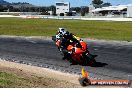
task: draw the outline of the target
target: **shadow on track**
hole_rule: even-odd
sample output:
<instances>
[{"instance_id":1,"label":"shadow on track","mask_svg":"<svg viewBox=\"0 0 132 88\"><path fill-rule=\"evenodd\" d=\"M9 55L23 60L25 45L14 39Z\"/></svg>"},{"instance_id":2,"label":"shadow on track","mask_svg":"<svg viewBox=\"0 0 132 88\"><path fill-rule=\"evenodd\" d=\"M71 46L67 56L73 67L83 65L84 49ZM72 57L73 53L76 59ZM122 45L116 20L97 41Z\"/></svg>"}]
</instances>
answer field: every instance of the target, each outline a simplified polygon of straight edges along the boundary
<instances>
[{"instance_id":1,"label":"shadow on track","mask_svg":"<svg viewBox=\"0 0 132 88\"><path fill-rule=\"evenodd\" d=\"M73 60L70 62L72 66L73 65L78 65L85 66L98 67L103 67L109 64L105 63L99 62L97 62L94 58L98 56L99 55L92 55L92 60L91 58L90 62L86 63L80 63L74 60Z\"/></svg>"},{"instance_id":2,"label":"shadow on track","mask_svg":"<svg viewBox=\"0 0 132 88\"><path fill-rule=\"evenodd\" d=\"M76 63L70 65L78 65L85 66L98 67L103 67L109 64L106 63L98 62L93 63L95 64L88 65L84 64L80 64Z\"/></svg>"},{"instance_id":3,"label":"shadow on track","mask_svg":"<svg viewBox=\"0 0 132 88\"><path fill-rule=\"evenodd\" d=\"M95 63L90 66L93 67L103 67L109 64L106 63L98 62Z\"/></svg>"}]
</instances>

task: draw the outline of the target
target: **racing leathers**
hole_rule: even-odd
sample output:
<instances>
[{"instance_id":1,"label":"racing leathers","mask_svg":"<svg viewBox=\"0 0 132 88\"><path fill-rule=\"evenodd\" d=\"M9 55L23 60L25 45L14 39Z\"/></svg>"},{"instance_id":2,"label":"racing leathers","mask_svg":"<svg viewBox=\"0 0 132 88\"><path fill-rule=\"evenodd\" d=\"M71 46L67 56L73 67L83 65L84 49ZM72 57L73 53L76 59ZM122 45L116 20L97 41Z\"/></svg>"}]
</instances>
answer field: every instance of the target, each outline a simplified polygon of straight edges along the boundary
<instances>
[{"instance_id":1,"label":"racing leathers","mask_svg":"<svg viewBox=\"0 0 132 88\"><path fill-rule=\"evenodd\" d=\"M72 63L73 63L73 59L72 59L71 55L67 50L68 45L72 43L72 42L77 43L75 44L79 46L77 47L81 47L81 45L79 41L81 40L79 39L81 38L77 37L71 33L70 33L67 31L63 36L59 37L59 39L61 42L60 43L60 47L59 48L61 52L62 52L64 56L63 59L67 59ZM57 36L60 34L56 35Z\"/></svg>"}]
</instances>

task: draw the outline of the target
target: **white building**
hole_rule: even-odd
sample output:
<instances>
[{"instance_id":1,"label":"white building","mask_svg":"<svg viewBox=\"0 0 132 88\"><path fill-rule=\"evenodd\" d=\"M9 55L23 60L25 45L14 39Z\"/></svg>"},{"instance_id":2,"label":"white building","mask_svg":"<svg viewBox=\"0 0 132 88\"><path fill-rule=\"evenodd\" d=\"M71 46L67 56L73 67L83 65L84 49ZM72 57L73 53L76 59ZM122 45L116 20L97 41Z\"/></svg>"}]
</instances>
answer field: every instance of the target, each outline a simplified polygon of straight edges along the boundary
<instances>
[{"instance_id":1,"label":"white building","mask_svg":"<svg viewBox=\"0 0 132 88\"><path fill-rule=\"evenodd\" d=\"M66 14L67 13L70 11L70 3L68 2L56 2L56 14L59 15L60 15L60 13Z\"/></svg>"},{"instance_id":2,"label":"white building","mask_svg":"<svg viewBox=\"0 0 132 88\"><path fill-rule=\"evenodd\" d=\"M95 7L94 6L90 4L89 7L89 11L91 14L94 9L95 11Z\"/></svg>"},{"instance_id":3,"label":"white building","mask_svg":"<svg viewBox=\"0 0 132 88\"><path fill-rule=\"evenodd\" d=\"M126 13L127 17L132 17L132 4L127 4L129 5L124 5L112 6L99 8L92 10L93 14L94 13L107 12L107 14L111 14L111 12L120 12L118 13L122 14Z\"/></svg>"},{"instance_id":4,"label":"white building","mask_svg":"<svg viewBox=\"0 0 132 88\"><path fill-rule=\"evenodd\" d=\"M127 9L127 17L132 17L132 5L129 5Z\"/></svg>"}]
</instances>

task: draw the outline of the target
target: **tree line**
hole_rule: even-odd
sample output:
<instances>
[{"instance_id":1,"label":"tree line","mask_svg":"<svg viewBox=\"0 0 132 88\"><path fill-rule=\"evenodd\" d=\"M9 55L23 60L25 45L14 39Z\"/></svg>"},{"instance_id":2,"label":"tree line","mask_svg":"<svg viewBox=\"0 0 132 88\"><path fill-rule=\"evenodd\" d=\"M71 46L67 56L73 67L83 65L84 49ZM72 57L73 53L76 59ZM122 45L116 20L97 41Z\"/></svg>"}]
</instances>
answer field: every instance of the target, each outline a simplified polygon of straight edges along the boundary
<instances>
[{"instance_id":1,"label":"tree line","mask_svg":"<svg viewBox=\"0 0 132 88\"><path fill-rule=\"evenodd\" d=\"M47 6L34 6L28 3L24 2L23 3L19 2L17 3L13 3L10 5L0 5L0 12L8 12L6 11L13 12L41 12L42 15L49 15L48 11L52 11L52 15L56 15L56 7L53 5L45 7ZM81 13L82 16L89 12L89 7L87 6L82 6L80 7L72 7L71 6L70 11L76 11L77 13ZM106 2L105 4L102 0L92 0L91 4L96 8L104 7L109 6L111 6L111 3Z\"/></svg>"}]
</instances>

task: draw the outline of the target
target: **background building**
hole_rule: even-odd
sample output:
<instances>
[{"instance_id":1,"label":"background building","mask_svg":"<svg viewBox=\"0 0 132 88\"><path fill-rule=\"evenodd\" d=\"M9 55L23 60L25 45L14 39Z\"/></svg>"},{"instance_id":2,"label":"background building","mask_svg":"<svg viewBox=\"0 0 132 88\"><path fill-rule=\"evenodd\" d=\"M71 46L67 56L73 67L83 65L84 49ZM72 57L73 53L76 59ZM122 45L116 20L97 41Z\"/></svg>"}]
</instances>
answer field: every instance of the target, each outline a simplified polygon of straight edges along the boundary
<instances>
[{"instance_id":1,"label":"background building","mask_svg":"<svg viewBox=\"0 0 132 88\"><path fill-rule=\"evenodd\" d=\"M112 16L118 16L116 15L126 17L132 17L132 4L127 4L129 5L125 5L111 6L99 8L95 8L97 9L92 10L92 12L94 15L105 16L111 15Z\"/></svg>"},{"instance_id":2,"label":"background building","mask_svg":"<svg viewBox=\"0 0 132 88\"><path fill-rule=\"evenodd\" d=\"M56 2L56 14L59 15L64 15L69 12L70 12L70 3L68 2Z\"/></svg>"},{"instance_id":3,"label":"background building","mask_svg":"<svg viewBox=\"0 0 132 88\"><path fill-rule=\"evenodd\" d=\"M127 8L127 17L132 17L132 5L129 5Z\"/></svg>"}]
</instances>

